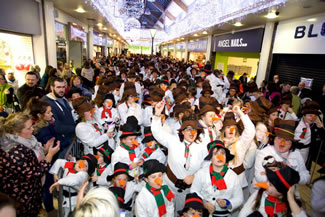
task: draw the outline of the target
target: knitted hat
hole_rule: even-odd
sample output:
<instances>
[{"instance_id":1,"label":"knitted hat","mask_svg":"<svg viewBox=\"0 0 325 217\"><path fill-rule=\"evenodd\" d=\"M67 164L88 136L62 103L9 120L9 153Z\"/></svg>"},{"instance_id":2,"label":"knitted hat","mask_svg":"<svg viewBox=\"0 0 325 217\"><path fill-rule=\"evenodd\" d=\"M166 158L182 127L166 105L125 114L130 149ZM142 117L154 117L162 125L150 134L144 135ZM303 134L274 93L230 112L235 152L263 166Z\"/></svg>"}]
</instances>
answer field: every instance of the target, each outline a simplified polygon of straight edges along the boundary
<instances>
[{"instance_id":1,"label":"knitted hat","mask_svg":"<svg viewBox=\"0 0 325 217\"><path fill-rule=\"evenodd\" d=\"M251 82L247 84L247 88L249 93L257 92L258 90L257 84L255 82Z\"/></svg>"},{"instance_id":2,"label":"knitted hat","mask_svg":"<svg viewBox=\"0 0 325 217\"><path fill-rule=\"evenodd\" d=\"M282 138L290 140L294 140L294 134L296 126L295 125L295 121L291 120L282 120L278 118L274 121L274 125L275 135Z\"/></svg>"},{"instance_id":3,"label":"knitted hat","mask_svg":"<svg viewBox=\"0 0 325 217\"><path fill-rule=\"evenodd\" d=\"M163 97L165 96L165 92L160 88L156 87L152 87L151 89L150 87L149 93L151 100L155 102L159 102L162 101Z\"/></svg>"},{"instance_id":4,"label":"knitted hat","mask_svg":"<svg viewBox=\"0 0 325 217\"><path fill-rule=\"evenodd\" d=\"M300 179L300 177L299 173L295 170L288 166L281 168L275 172L269 169L266 169L266 172L267 178L277 190L279 192L283 194L286 194L291 186L298 183Z\"/></svg>"},{"instance_id":5,"label":"knitted hat","mask_svg":"<svg viewBox=\"0 0 325 217\"><path fill-rule=\"evenodd\" d=\"M185 89L180 87L176 87L178 88L173 89L172 94L173 92L173 96L175 103L175 104L179 104L188 97L187 93Z\"/></svg>"},{"instance_id":6,"label":"knitted hat","mask_svg":"<svg viewBox=\"0 0 325 217\"><path fill-rule=\"evenodd\" d=\"M320 105L315 101L306 101L306 102L303 107L302 110L302 114L304 115L308 114L312 114L319 115L320 114L319 109L320 111Z\"/></svg>"},{"instance_id":7,"label":"knitted hat","mask_svg":"<svg viewBox=\"0 0 325 217\"><path fill-rule=\"evenodd\" d=\"M209 154L205 157L205 160L211 160L211 159L213 155L213 150L216 148L221 148L225 150L226 154L226 162L227 162L231 161L234 157L235 156L231 154L228 148L226 148L223 142L219 140L214 140L216 141L213 141L209 143L208 143L207 147L208 151Z\"/></svg>"},{"instance_id":8,"label":"knitted hat","mask_svg":"<svg viewBox=\"0 0 325 217\"><path fill-rule=\"evenodd\" d=\"M195 210L202 210L206 211L205 207L204 207L202 198L199 196L195 192L193 193L188 193L186 196L185 202L183 210L177 212L181 216L183 216L183 213L186 212L187 209L191 208Z\"/></svg>"},{"instance_id":9,"label":"knitted hat","mask_svg":"<svg viewBox=\"0 0 325 217\"><path fill-rule=\"evenodd\" d=\"M186 110L188 111L184 111L184 115L182 119L182 124L179 130L181 131L185 129L189 126L190 126L195 129L200 130L202 130L203 129L198 126L198 121L197 116L190 110Z\"/></svg>"},{"instance_id":10,"label":"knitted hat","mask_svg":"<svg viewBox=\"0 0 325 217\"><path fill-rule=\"evenodd\" d=\"M202 115L209 111L217 113L217 112L216 108L212 105L212 97L206 97L202 96L201 98L200 96L199 102L200 110L199 115Z\"/></svg>"},{"instance_id":11,"label":"knitted hat","mask_svg":"<svg viewBox=\"0 0 325 217\"><path fill-rule=\"evenodd\" d=\"M108 176L107 177L107 181L110 181L115 177L121 174L126 174L128 176L128 180L130 180L130 181L134 179L132 176L130 176L128 172L129 172L129 166L126 164L121 162L117 162L114 166L114 171L112 175Z\"/></svg>"},{"instance_id":12,"label":"knitted hat","mask_svg":"<svg viewBox=\"0 0 325 217\"><path fill-rule=\"evenodd\" d=\"M126 123L122 126L122 133L120 137L120 139L124 138L128 136L139 136L142 134L138 131L140 131L140 126L138 124L138 120L133 116L129 116L127 119Z\"/></svg>"},{"instance_id":13,"label":"knitted hat","mask_svg":"<svg viewBox=\"0 0 325 217\"><path fill-rule=\"evenodd\" d=\"M124 89L123 96L127 96L125 97L132 96L137 96L136 88L135 87L134 83L130 82L125 82L124 85Z\"/></svg>"},{"instance_id":14,"label":"knitted hat","mask_svg":"<svg viewBox=\"0 0 325 217\"><path fill-rule=\"evenodd\" d=\"M152 160L145 161L143 165L143 174L139 177L140 179L144 177L146 178L152 174L159 172L165 173L166 171L166 166L155 159L150 159Z\"/></svg>"},{"instance_id":15,"label":"knitted hat","mask_svg":"<svg viewBox=\"0 0 325 217\"><path fill-rule=\"evenodd\" d=\"M142 143L147 143L151 141L155 140L152 134L151 127L145 127L144 130L144 140L143 138Z\"/></svg>"},{"instance_id":16,"label":"knitted hat","mask_svg":"<svg viewBox=\"0 0 325 217\"><path fill-rule=\"evenodd\" d=\"M111 158L112 154L114 151L107 143L104 143L101 147L97 149L102 155L103 153L103 158L105 163L108 164L112 163L111 162Z\"/></svg>"},{"instance_id":17,"label":"knitted hat","mask_svg":"<svg viewBox=\"0 0 325 217\"><path fill-rule=\"evenodd\" d=\"M91 154L88 154L84 156L80 159L82 160L86 160L88 163L88 175L91 176L94 172L97 165L97 161L96 157Z\"/></svg>"},{"instance_id":18,"label":"knitted hat","mask_svg":"<svg viewBox=\"0 0 325 217\"><path fill-rule=\"evenodd\" d=\"M84 112L87 112L92 110L93 108L93 106L88 102L88 98L84 96L82 96L80 97L75 99L72 103L73 107L77 112L79 116L84 116Z\"/></svg>"},{"instance_id":19,"label":"knitted hat","mask_svg":"<svg viewBox=\"0 0 325 217\"><path fill-rule=\"evenodd\" d=\"M224 117L223 124L223 128L227 127L228 126L237 125L237 123L235 119L234 113L232 112L227 112Z\"/></svg>"}]
</instances>

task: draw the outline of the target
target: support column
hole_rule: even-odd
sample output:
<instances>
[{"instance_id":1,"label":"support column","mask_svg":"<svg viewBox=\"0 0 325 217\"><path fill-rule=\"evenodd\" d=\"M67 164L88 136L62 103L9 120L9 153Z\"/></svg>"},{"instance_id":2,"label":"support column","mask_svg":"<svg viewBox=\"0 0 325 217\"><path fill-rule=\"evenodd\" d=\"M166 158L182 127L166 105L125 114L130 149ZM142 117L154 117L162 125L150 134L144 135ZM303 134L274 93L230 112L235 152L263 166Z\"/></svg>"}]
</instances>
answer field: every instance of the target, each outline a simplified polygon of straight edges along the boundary
<instances>
[{"instance_id":1,"label":"support column","mask_svg":"<svg viewBox=\"0 0 325 217\"><path fill-rule=\"evenodd\" d=\"M270 55L272 55L272 41L274 29L274 22L268 22L267 24L266 22L264 33L262 46L257 74L256 81L257 85L260 86L261 82L266 79L266 74L269 61Z\"/></svg>"},{"instance_id":2,"label":"support column","mask_svg":"<svg viewBox=\"0 0 325 217\"><path fill-rule=\"evenodd\" d=\"M186 40L185 43L185 54L184 58L185 64L188 60L188 42L190 41Z\"/></svg>"},{"instance_id":3,"label":"support column","mask_svg":"<svg viewBox=\"0 0 325 217\"><path fill-rule=\"evenodd\" d=\"M44 0L44 4L45 28L45 33L47 49L46 50L47 54L48 64L53 66L55 69L57 66L56 46L55 21L54 14L54 6L53 1L48 0Z\"/></svg>"},{"instance_id":4,"label":"support column","mask_svg":"<svg viewBox=\"0 0 325 217\"><path fill-rule=\"evenodd\" d=\"M106 33L105 33L103 38L104 48L104 56L107 57L108 56L107 41L108 38Z\"/></svg>"},{"instance_id":5,"label":"support column","mask_svg":"<svg viewBox=\"0 0 325 217\"><path fill-rule=\"evenodd\" d=\"M176 58L176 41L174 44L173 57Z\"/></svg>"},{"instance_id":6,"label":"support column","mask_svg":"<svg viewBox=\"0 0 325 217\"><path fill-rule=\"evenodd\" d=\"M207 46L206 57L206 61L210 61L211 53L212 39L212 35L209 35L207 41Z\"/></svg>"},{"instance_id":7,"label":"support column","mask_svg":"<svg viewBox=\"0 0 325 217\"><path fill-rule=\"evenodd\" d=\"M94 27L90 26L88 28L88 58L92 60L93 60L93 28Z\"/></svg>"}]
</instances>

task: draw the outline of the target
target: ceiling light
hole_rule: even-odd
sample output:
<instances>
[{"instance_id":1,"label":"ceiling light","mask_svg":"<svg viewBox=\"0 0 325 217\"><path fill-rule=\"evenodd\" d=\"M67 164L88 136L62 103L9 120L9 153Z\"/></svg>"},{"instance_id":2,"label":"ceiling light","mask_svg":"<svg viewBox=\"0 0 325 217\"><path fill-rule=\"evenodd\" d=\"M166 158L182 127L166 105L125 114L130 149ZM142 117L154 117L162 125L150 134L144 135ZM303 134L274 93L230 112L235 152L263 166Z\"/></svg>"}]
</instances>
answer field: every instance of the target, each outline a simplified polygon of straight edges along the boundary
<instances>
[{"instance_id":1,"label":"ceiling light","mask_svg":"<svg viewBox=\"0 0 325 217\"><path fill-rule=\"evenodd\" d=\"M113 37L116 37L116 34L113 34Z\"/></svg>"},{"instance_id":2,"label":"ceiling light","mask_svg":"<svg viewBox=\"0 0 325 217\"><path fill-rule=\"evenodd\" d=\"M98 23L98 24L96 25L100 27L104 25L102 23Z\"/></svg>"},{"instance_id":3,"label":"ceiling light","mask_svg":"<svg viewBox=\"0 0 325 217\"><path fill-rule=\"evenodd\" d=\"M315 18L311 18L306 20L309 22L313 22L318 20Z\"/></svg>"},{"instance_id":4,"label":"ceiling light","mask_svg":"<svg viewBox=\"0 0 325 217\"><path fill-rule=\"evenodd\" d=\"M183 40L184 40L184 38L180 38Z\"/></svg>"},{"instance_id":5,"label":"ceiling light","mask_svg":"<svg viewBox=\"0 0 325 217\"><path fill-rule=\"evenodd\" d=\"M198 35L196 32L193 36L197 37Z\"/></svg>"},{"instance_id":6,"label":"ceiling light","mask_svg":"<svg viewBox=\"0 0 325 217\"><path fill-rule=\"evenodd\" d=\"M190 40L190 42L193 42L195 40Z\"/></svg>"},{"instance_id":7,"label":"ceiling light","mask_svg":"<svg viewBox=\"0 0 325 217\"><path fill-rule=\"evenodd\" d=\"M75 11L79 13L85 13L86 12L80 5Z\"/></svg>"},{"instance_id":8,"label":"ceiling light","mask_svg":"<svg viewBox=\"0 0 325 217\"><path fill-rule=\"evenodd\" d=\"M265 16L264 17L269 19L273 19L278 17L278 12L274 11L273 11L271 12L270 12Z\"/></svg>"},{"instance_id":9,"label":"ceiling light","mask_svg":"<svg viewBox=\"0 0 325 217\"><path fill-rule=\"evenodd\" d=\"M202 34L206 34L205 35L209 33L207 31L203 31Z\"/></svg>"},{"instance_id":10,"label":"ceiling light","mask_svg":"<svg viewBox=\"0 0 325 217\"><path fill-rule=\"evenodd\" d=\"M237 22L232 25L239 27L244 25L239 21L237 21Z\"/></svg>"}]
</instances>

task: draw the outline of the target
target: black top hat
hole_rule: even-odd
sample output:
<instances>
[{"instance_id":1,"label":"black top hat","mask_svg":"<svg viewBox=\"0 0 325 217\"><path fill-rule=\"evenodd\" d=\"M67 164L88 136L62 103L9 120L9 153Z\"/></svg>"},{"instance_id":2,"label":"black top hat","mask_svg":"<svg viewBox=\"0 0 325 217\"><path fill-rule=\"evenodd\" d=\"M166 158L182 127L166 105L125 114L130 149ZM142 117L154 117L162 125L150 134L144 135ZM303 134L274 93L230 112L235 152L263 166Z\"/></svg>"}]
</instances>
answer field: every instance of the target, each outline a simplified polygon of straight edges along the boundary
<instances>
[{"instance_id":1,"label":"black top hat","mask_svg":"<svg viewBox=\"0 0 325 217\"><path fill-rule=\"evenodd\" d=\"M166 172L166 166L155 159L150 159L152 160L145 161L143 165L143 173L139 178L147 177L154 173L161 172L163 173Z\"/></svg>"},{"instance_id":2,"label":"black top hat","mask_svg":"<svg viewBox=\"0 0 325 217\"><path fill-rule=\"evenodd\" d=\"M145 127L144 130L144 140L143 138L142 143L147 143L154 140L154 138L151 131L151 127Z\"/></svg>"},{"instance_id":3,"label":"black top hat","mask_svg":"<svg viewBox=\"0 0 325 217\"><path fill-rule=\"evenodd\" d=\"M268 179L273 185L277 190L279 192L285 195L291 186L298 183L300 179L300 177L299 173L295 170L288 166L285 167L280 169L275 172L269 169L266 169L266 174Z\"/></svg>"},{"instance_id":4,"label":"black top hat","mask_svg":"<svg viewBox=\"0 0 325 217\"><path fill-rule=\"evenodd\" d=\"M231 161L234 157L235 156L231 154L228 148L226 148L223 142L219 140L214 140L216 141L213 141L209 143L208 142L207 148L209 153L206 157L205 160L211 160L211 159L213 155L213 150L216 148L221 148L225 150L226 154L226 162L227 162Z\"/></svg>"},{"instance_id":5,"label":"black top hat","mask_svg":"<svg viewBox=\"0 0 325 217\"><path fill-rule=\"evenodd\" d=\"M151 106L152 104L152 102L149 94L145 94L143 97L142 103L142 107L144 105Z\"/></svg>"},{"instance_id":6,"label":"black top hat","mask_svg":"<svg viewBox=\"0 0 325 217\"><path fill-rule=\"evenodd\" d=\"M128 177L128 178L130 181L134 179L133 177L129 175L128 170L129 172L129 167L128 165L124 163L119 162L114 165L114 170L113 175L109 176L107 176L107 181L111 181L115 176L122 174L126 174Z\"/></svg>"},{"instance_id":7,"label":"black top hat","mask_svg":"<svg viewBox=\"0 0 325 217\"><path fill-rule=\"evenodd\" d=\"M138 125L138 121L135 116L130 116L127 118L127 122L122 126L122 133L120 137L120 139L124 138L128 136L139 136L142 134L138 131L140 131L140 126Z\"/></svg>"},{"instance_id":8,"label":"black top hat","mask_svg":"<svg viewBox=\"0 0 325 217\"><path fill-rule=\"evenodd\" d=\"M193 192L195 193L188 193L186 196L185 202L183 210L176 212L181 216L183 216L183 213L186 212L187 209L191 208L195 210L201 210L204 212L202 213L207 213L204 211L207 211L204 206L204 205L203 201L201 197L197 195L197 193ZM202 215L204 216L206 215Z\"/></svg>"},{"instance_id":9,"label":"black top hat","mask_svg":"<svg viewBox=\"0 0 325 217\"><path fill-rule=\"evenodd\" d=\"M166 84L164 85L169 85L169 80L167 76L163 76L161 79L161 83Z\"/></svg>"},{"instance_id":10,"label":"black top hat","mask_svg":"<svg viewBox=\"0 0 325 217\"><path fill-rule=\"evenodd\" d=\"M103 102L108 99L110 99L111 100L113 104L112 107L115 107L115 99L113 94L109 93L110 94L106 94L103 100Z\"/></svg>"},{"instance_id":11,"label":"black top hat","mask_svg":"<svg viewBox=\"0 0 325 217\"><path fill-rule=\"evenodd\" d=\"M88 154L84 156L80 159L82 160L86 160L88 163L88 175L91 176L95 170L95 169L97 165L97 161L96 157L91 154Z\"/></svg>"},{"instance_id":12,"label":"black top hat","mask_svg":"<svg viewBox=\"0 0 325 217\"><path fill-rule=\"evenodd\" d=\"M125 209L124 206L124 200L125 190L123 188L117 187L110 187L109 189L115 196L118 202L119 206L121 209Z\"/></svg>"},{"instance_id":13,"label":"black top hat","mask_svg":"<svg viewBox=\"0 0 325 217\"><path fill-rule=\"evenodd\" d=\"M111 162L111 158L112 154L114 151L107 143L104 143L102 147L101 145L101 147L97 149L102 155L103 153L103 158L105 163L108 164L112 163Z\"/></svg>"}]
</instances>

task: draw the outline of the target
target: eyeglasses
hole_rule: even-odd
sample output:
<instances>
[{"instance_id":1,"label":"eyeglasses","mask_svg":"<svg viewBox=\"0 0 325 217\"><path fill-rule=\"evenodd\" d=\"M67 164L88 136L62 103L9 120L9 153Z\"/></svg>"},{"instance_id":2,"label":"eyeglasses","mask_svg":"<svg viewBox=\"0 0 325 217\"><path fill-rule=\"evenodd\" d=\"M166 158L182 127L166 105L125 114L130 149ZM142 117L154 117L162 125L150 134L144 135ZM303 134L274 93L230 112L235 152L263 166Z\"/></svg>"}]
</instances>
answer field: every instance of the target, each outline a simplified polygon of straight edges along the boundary
<instances>
[{"instance_id":1,"label":"eyeglasses","mask_svg":"<svg viewBox=\"0 0 325 217\"><path fill-rule=\"evenodd\" d=\"M188 131L193 131L191 130L197 131L197 130L191 127L188 127L183 130Z\"/></svg>"}]
</instances>

